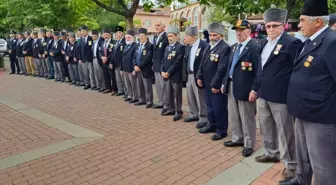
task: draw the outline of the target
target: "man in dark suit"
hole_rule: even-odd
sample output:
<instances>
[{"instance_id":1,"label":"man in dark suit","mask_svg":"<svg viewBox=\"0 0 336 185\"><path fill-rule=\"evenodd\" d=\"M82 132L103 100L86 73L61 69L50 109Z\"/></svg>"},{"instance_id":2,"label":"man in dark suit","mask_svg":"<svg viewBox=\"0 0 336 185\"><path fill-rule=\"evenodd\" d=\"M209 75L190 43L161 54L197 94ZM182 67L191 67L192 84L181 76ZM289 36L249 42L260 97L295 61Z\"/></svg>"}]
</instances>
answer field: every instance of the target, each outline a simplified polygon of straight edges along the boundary
<instances>
[{"instance_id":1,"label":"man in dark suit","mask_svg":"<svg viewBox=\"0 0 336 185\"><path fill-rule=\"evenodd\" d=\"M84 89L85 90L90 88L95 85L94 84L93 64L93 56L92 47L93 41L92 37L88 35L88 28L87 26L83 26L82 25L81 30L82 37L79 43L79 59L78 57L79 63L79 72L81 79L81 83L85 84Z\"/></svg>"},{"instance_id":2,"label":"man in dark suit","mask_svg":"<svg viewBox=\"0 0 336 185\"><path fill-rule=\"evenodd\" d=\"M53 58L54 63L55 75L55 81L58 82L60 81L61 83L65 82L65 78L64 59L64 55L62 54L62 50L63 44L61 39L60 38L60 32L56 31L54 31L53 34L54 38L54 42L52 48L51 46L50 54Z\"/></svg>"},{"instance_id":3,"label":"man in dark suit","mask_svg":"<svg viewBox=\"0 0 336 185\"><path fill-rule=\"evenodd\" d=\"M288 112L286 101L289 78L292 72L294 60L297 48L301 45L302 41L283 32L287 14L286 10L274 8L269 8L264 14L265 25L268 37L260 41L261 46L259 54L258 79L258 88L257 95L259 96L257 106L260 119L261 134L263 139L264 154L255 158L257 162L265 163L274 162L279 162L281 156L285 164L285 169L282 173L283 178L289 178L295 175L296 162L294 128L293 118ZM283 150L278 149L283 148Z\"/></svg>"},{"instance_id":4,"label":"man in dark suit","mask_svg":"<svg viewBox=\"0 0 336 185\"><path fill-rule=\"evenodd\" d=\"M128 30L126 33L125 40L126 38L126 43L125 47L123 51L122 60L121 67L122 65L122 72L125 78L125 83L127 91L127 96L128 96L125 100L125 101L129 101L129 103L134 103L138 102L139 97L138 97L136 75L134 70L133 59L137 48L137 44L135 42L135 32L132 30Z\"/></svg>"},{"instance_id":5,"label":"man in dark suit","mask_svg":"<svg viewBox=\"0 0 336 185\"><path fill-rule=\"evenodd\" d=\"M25 62L28 76L29 75L35 75L34 59L33 56L33 41L35 41L31 38L29 30L24 33L25 38L24 45L23 43L22 51L25 57Z\"/></svg>"},{"instance_id":6,"label":"man in dark suit","mask_svg":"<svg viewBox=\"0 0 336 185\"><path fill-rule=\"evenodd\" d=\"M146 105L146 108L149 108L153 106L153 97L152 80L153 76L152 65L153 50L153 46L150 42L146 41L148 40L148 35L147 37L148 32L147 29L143 28L139 28L138 31L140 43L138 45L136 53L134 56L133 60L134 70L136 74L137 82L137 87L139 99L139 102L135 103L135 105Z\"/></svg>"},{"instance_id":7,"label":"man in dark suit","mask_svg":"<svg viewBox=\"0 0 336 185\"><path fill-rule=\"evenodd\" d=\"M105 89L105 85L103 72L101 66L102 62L101 59L100 52L102 49L102 47L101 46L104 41L103 40L99 35L99 32L96 30L92 30L92 34L93 42L92 46L93 62L93 85L91 88L91 90L96 90L98 91L102 89Z\"/></svg>"},{"instance_id":8,"label":"man in dark suit","mask_svg":"<svg viewBox=\"0 0 336 185\"><path fill-rule=\"evenodd\" d=\"M20 71L18 60L16 57L16 49L17 43L16 32L14 31L10 31L10 37L7 42L8 44L8 50L10 62L11 72L8 74L15 74L16 71L19 75ZM16 70L15 69L16 67Z\"/></svg>"},{"instance_id":9,"label":"man in dark suit","mask_svg":"<svg viewBox=\"0 0 336 185\"><path fill-rule=\"evenodd\" d=\"M67 78L69 79L65 81L68 83L71 83L71 80L69 74L68 66L65 59L66 55L66 53L68 45L68 35L67 31L63 30L61 33L62 47L61 51L64 57L63 63L65 74L64 74L66 79Z\"/></svg>"},{"instance_id":10,"label":"man in dark suit","mask_svg":"<svg viewBox=\"0 0 336 185\"><path fill-rule=\"evenodd\" d=\"M165 48L169 45L167 35L166 35L164 22L162 20L158 20L155 24L156 32L157 32L155 36L154 35L153 47L154 51L153 52L153 67L155 82L156 91L158 96L158 104L153 105L153 108L163 108L164 106L164 93L163 89L164 85L164 81L160 71L161 69L161 65L164 58Z\"/></svg>"},{"instance_id":11,"label":"man in dark suit","mask_svg":"<svg viewBox=\"0 0 336 185\"><path fill-rule=\"evenodd\" d=\"M41 77L43 77L47 78L48 76L48 67L46 59L47 57L47 45L46 30L44 29L40 29L39 33L40 35L38 48L39 52L39 56L41 65L40 67L40 71L39 73Z\"/></svg>"},{"instance_id":12,"label":"man in dark suit","mask_svg":"<svg viewBox=\"0 0 336 185\"><path fill-rule=\"evenodd\" d=\"M241 20L231 29L236 30L236 35L238 42L231 46L232 51L230 55L228 67L223 82L223 93L228 95L228 104L229 122L232 126L232 140L223 143L227 147L243 146L242 156L249 157L253 153L253 149L255 145L256 135L256 122L255 118L256 110L257 88L257 75L256 75L258 68L258 53L259 45L250 37L251 31L250 23L245 20Z\"/></svg>"},{"instance_id":13,"label":"man in dark suit","mask_svg":"<svg viewBox=\"0 0 336 185\"><path fill-rule=\"evenodd\" d=\"M116 86L117 84L118 93L115 95L118 96L124 95L124 98L127 98L127 89L125 83L126 85L126 75L123 75L121 71L122 67L121 65L122 63L122 57L125 46L126 45L123 30L124 32L124 28L120 26L117 26L115 30L116 40L116 41L111 58L109 61L109 66L111 79L112 77L113 79L115 75Z\"/></svg>"},{"instance_id":14,"label":"man in dark suit","mask_svg":"<svg viewBox=\"0 0 336 185\"><path fill-rule=\"evenodd\" d=\"M37 31L33 31L32 33L33 43L33 53L34 61L35 71L35 75L36 77L40 77L40 70L42 66L41 65L40 55L39 51L39 47L40 41L38 37L38 33Z\"/></svg>"},{"instance_id":15,"label":"man in dark suit","mask_svg":"<svg viewBox=\"0 0 336 185\"><path fill-rule=\"evenodd\" d=\"M102 68L104 79L105 84L105 88L104 90L103 88L99 91L104 93L103 94L111 93L112 92L112 88L113 82L113 80L116 85L115 75L112 75L114 74L114 70L110 70L109 66L110 62L111 61L114 54L114 50L115 44L113 40L112 39L112 30L110 29L104 29L103 32L104 41L102 45L101 46L100 54L102 63Z\"/></svg>"},{"instance_id":16,"label":"man in dark suit","mask_svg":"<svg viewBox=\"0 0 336 185\"><path fill-rule=\"evenodd\" d=\"M49 80L54 79L54 68L52 56L50 56L50 52L51 48L52 47L54 42L52 34L52 31L50 30L48 30L46 34L47 38L47 52L46 54L48 67L49 71L48 69L48 77L47 79Z\"/></svg>"},{"instance_id":17,"label":"man in dark suit","mask_svg":"<svg viewBox=\"0 0 336 185\"><path fill-rule=\"evenodd\" d=\"M195 25L195 27L187 27L185 31L184 44L188 44L185 48L185 53L183 65L183 81L186 82L189 111L189 116L184 119L185 122L189 122L198 121L196 128L201 128L205 126L208 122L207 115L207 107L205 102L204 93L204 89L197 87L196 76L200 64L204 58L205 54L209 49L210 45L204 41L198 38L198 29Z\"/></svg>"},{"instance_id":18,"label":"man in dark suit","mask_svg":"<svg viewBox=\"0 0 336 185\"><path fill-rule=\"evenodd\" d=\"M297 154L297 160L296 177L288 180L281 181L279 185L310 185L314 178L314 185L332 185L336 184L336 121L336 64L335 60L336 40L336 33L328 27L328 7L327 0L320 0L318 1L306 1L304 5L300 19L299 27L303 35L308 38L298 51L295 59L293 71L290 78L287 99L288 109L289 113L295 117L295 143Z\"/></svg>"},{"instance_id":19,"label":"man in dark suit","mask_svg":"<svg viewBox=\"0 0 336 185\"><path fill-rule=\"evenodd\" d=\"M210 37L210 42L211 48L207 52L204 59L200 65L197 76L197 82L200 87L204 88L206 104L207 104L208 117L209 123L204 127L199 130L199 132L205 134L205 133L216 132L211 138L213 140L219 140L225 138L227 135L228 119L227 100L227 96L221 93L221 88L223 79L227 70L227 67L230 54L230 46L223 40L224 30L224 26L219 23L213 23L209 25L208 29Z\"/></svg>"},{"instance_id":20,"label":"man in dark suit","mask_svg":"<svg viewBox=\"0 0 336 185\"><path fill-rule=\"evenodd\" d=\"M20 69L20 74L27 75L26 64L25 66L24 56L22 52L23 45L24 43L24 39L22 33L17 33L17 38L16 53L16 57L17 57Z\"/></svg>"},{"instance_id":21,"label":"man in dark suit","mask_svg":"<svg viewBox=\"0 0 336 185\"><path fill-rule=\"evenodd\" d=\"M166 48L164 58L161 67L161 74L164 79L164 91L165 95L164 96L165 100L164 100L166 107L162 110L161 115L165 116L170 115L174 115L173 121L181 120L183 114L182 109L182 72L183 60L185 49L183 45L179 41L179 31L177 27L170 26L167 30L169 44Z\"/></svg>"},{"instance_id":22,"label":"man in dark suit","mask_svg":"<svg viewBox=\"0 0 336 185\"><path fill-rule=\"evenodd\" d=\"M69 72L69 74L71 81L70 85L74 85L79 86L80 82L78 71L78 59L77 61L78 55L78 43L76 40L76 35L73 33L69 33L69 41L66 52L66 62L68 66Z\"/></svg>"}]
</instances>

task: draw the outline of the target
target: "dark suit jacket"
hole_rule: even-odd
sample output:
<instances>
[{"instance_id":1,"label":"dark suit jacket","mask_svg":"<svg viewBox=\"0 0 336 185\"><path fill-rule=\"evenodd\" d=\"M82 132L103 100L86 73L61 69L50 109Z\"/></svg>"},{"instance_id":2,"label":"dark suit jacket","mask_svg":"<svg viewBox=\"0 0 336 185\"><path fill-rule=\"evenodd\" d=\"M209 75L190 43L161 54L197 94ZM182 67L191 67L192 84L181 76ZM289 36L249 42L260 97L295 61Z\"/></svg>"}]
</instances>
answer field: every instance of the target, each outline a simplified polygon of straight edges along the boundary
<instances>
[{"instance_id":1,"label":"dark suit jacket","mask_svg":"<svg viewBox=\"0 0 336 185\"><path fill-rule=\"evenodd\" d=\"M115 41L111 39L110 38L110 42L106 45L106 50L105 48L105 41L102 42L100 46L100 55L99 53L100 58L103 57L107 57L107 62L106 64L108 65L112 59L112 58L114 54ZM105 52L106 51L106 54Z\"/></svg>"},{"instance_id":2,"label":"dark suit jacket","mask_svg":"<svg viewBox=\"0 0 336 185\"><path fill-rule=\"evenodd\" d=\"M10 38L7 40L8 44L8 50L12 50L11 51L10 55L16 55L17 41L19 40L16 38Z\"/></svg>"},{"instance_id":3,"label":"dark suit jacket","mask_svg":"<svg viewBox=\"0 0 336 185\"><path fill-rule=\"evenodd\" d=\"M227 69L229 57L230 55L230 47L225 41L221 40L214 48L208 50L205 55L204 59L200 65L199 68L197 75L197 79L201 80L204 88L209 89L213 88L217 89L221 89L223 79L225 75Z\"/></svg>"},{"instance_id":4,"label":"dark suit jacket","mask_svg":"<svg viewBox=\"0 0 336 185\"><path fill-rule=\"evenodd\" d=\"M44 53L46 56L47 52L47 47L48 41L46 37L45 37L42 43L42 39L39 39L39 46L38 44L39 50L39 54L43 55Z\"/></svg>"},{"instance_id":5,"label":"dark suit jacket","mask_svg":"<svg viewBox=\"0 0 336 185\"><path fill-rule=\"evenodd\" d=\"M18 39L16 49L16 56L19 57L24 57L23 52L22 54L23 49L22 51L24 43L24 39L23 38L20 42Z\"/></svg>"},{"instance_id":6,"label":"dark suit jacket","mask_svg":"<svg viewBox=\"0 0 336 185\"><path fill-rule=\"evenodd\" d=\"M261 47L259 53L259 57L258 78L258 96L268 101L272 102L286 104L288 85L290 76L292 72L293 66L294 61L297 49L302 43L300 40L285 33L280 37L280 38L277 44L274 48L262 70L261 58L261 54L263 49L268 41L265 39L261 40ZM277 47L277 45L281 45L281 48L277 56L274 52Z\"/></svg>"},{"instance_id":7,"label":"dark suit jacket","mask_svg":"<svg viewBox=\"0 0 336 185\"><path fill-rule=\"evenodd\" d=\"M115 47L114 48L113 56L111 58L110 63L113 64L114 67L121 67L122 60L124 49L125 51L126 41L125 43L125 38L121 38L123 39L121 40L119 45L117 45L117 41L115 42L117 46Z\"/></svg>"},{"instance_id":8,"label":"dark suit jacket","mask_svg":"<svg viewBox=\"0 0 336 185\"><path fill-rule=\"evenodd\" d=\"M233 86L233 92L234 96L237 100L244 101L248 101L249 93L253 90L257 93L257 77L258 63L259 63L258 59L258 55L257 51L259 50L259 46L254 39L251 39L244 48L241 48L241 53L239 56L237 64L234 67L232 76ZM234 55L237 48L238 43L231 46L232 51L230 55L229 62L227 69L226 74L223 81L224 89L225 89L224 94L228 94L229 90L230 72L232 65Z\"/></svg>"},{"instance_id":9,"label":"dark suit jacket","mask_svg":"<svg viewBox=\"0 0 336 185\"><path fill-rule=\"evenodd\" d=\"M74 43L70 43L69 41L66 52L66 56L70 58L69 59L68 63L78 63L78 61L76 62L74 62L74 58L78 58L79 53L78 52L78 43L76 40Z\"/></svg>"},{"instance_id":10,"label":"dark suit jacket","mask_svg":"<svg viewBox=\"0 0 336 185\"><path fill-rule=\"evenodd\" d=\"M80 39L79 46L79 60L82 60L82 62L86 62L85 61L89 62L93 62L93 55L92 50L93 40L91 36L87 36L87 42L85 42L85 37L83 37Z\"/></svg>"},{"instance_id":11,"label":"dark suit jacket","mask_svg":"<svg viewBox=\"0 0 336 185\"><path fill-rule=\"evenodd\" d=\"M145 45L142 48L142 52L140 55L140 62L141 63L137 64L137 58L139 50L140 44L137 45L137 49L135 55L134 53L133 64L134 66L138 66L141 69L142 75L145 78L152 78L154 73L153 74L152 67L153 48L153 46L154 45L147 41Z\"/></svg>"},{"instance_id":12,"label":"dark suit jacket","mask_svg":"<svg viewBox=\"0 0 336 185\"><path fill-rule=\"evenodd\" d=\"M25 56L28 56L33 57L33 44L34 40L30 37L29 38L24 40L26 41L24 42L22 50L27 52L28 53L23 55Z\"/></svg>"},{"instance_id":13,"label":"dark suit jacket","mask_svg":"<svg viewBox=\"0 0 336 185\"><path fill-rule=\"evenodd\" d=\"M96 50L96 57L100 66L102 66L101 54L101 50L103 49L101 45L104 43L104 42L105 41L100 38L102 37L98 38L97 43L98 41L97 45L98 43ZM94 59L94 40L93 42L91 50L92 48L92 56Z\"/></svg>"},{"instance_id":14,"label":"dark suit jacket","mask_svg":"<svg viewBox=\"0 0 336 185\"><path fill-rule=\"evenodd\" d=\"M169 75L169 80L173 83L182 83L182 72L183 60L185 49L185 48L181 43L177 41L172 48L170 52L169 51L169 46L166 47L165 53L162 65L161 66L161 72L167 72ZM164 78L164 80L168 80L166 79Z\"/></svg>"},{"instance_id":15,"label":"dark suit jacket","mask_svg":"<svg viewBox=\"0 0 336 185\"><path fill-rule=\"evenodd\" d=\"M199 67L199 66L204 59L206 52L210 49L210 45L206 42L202 40L200 40L198 48L196 52L196 54L192 72L194 73L195 79L196 81L196 77ZM188 73L191 72L189 66L190 66L189 61L190 55L190 51L192 47L193 46L185 46L185 52L183 64L183 71L182 78L184 82L187 82L188 78Z\"/></svg>"},{"instance_id":16,"label":"dark suit jacket","mask_svg":"<svg viewBox=\"0 0 336 185\"><path fill-rule=\"evenodd\" d=\"M63 40L61 41L62 45L61 51L62 51L66 52L68 48L68 44L69 44L68 40ZM65 57L66 55L67 54L62 55Z\"/></svg>"},{"instance_id":17,"label":"dark suit jacket","mask_svg":"<svg viewBox=\"0 0 336 185\"><path fill-rule=\"evenodd\" d=\"M48 57L52 57L50 55L50 51L54 43L54 42L53 38L49 38L47 43L47 47Z\"/></svg>"},{"instance_id":18,"label":"dark suit jacket","mask_svg":"<svg viewBox=\"0 0 336 185\"><path fill-rule=\"evenodd\" d=\"M298 118L311 122L315 122L325 124L336 124L336 64L335 60L336 40L336 33L329 28L328 28L307 45L301 54L299 52L302 50L298 50L298 54L294 64L293 72L291 76L288 90L287 103L289 113Z\"/></svg>"},{"instance_id":19,"label":"dark suit jacket","mask_svg":"<svg viewBox=\"0 0 336 185\"><path fill-rule=\"evenodd\" d=\"M40 50L39 52L39 49L40 41L37 37L36 42L34 38L33 43L33 57L38 59L39 57Z\"/></svg>"},{"instance_id":20,"label":"dark suit jacket","mask_svg":"<svg viewBox=\"0 0 336 185\"><path fill-rule=\"evenodd\" d=\"M169 45L168 39L166 33L163 33L159 40L155 40L157 39L157 36L155 36L153 44L153 71L156 72L160 72L162 63L164 56L165 52L165 48Z\"/></svg>"},{"instance_id":21,"label":"dark suit jacket","mask_svg":"<svg viewBox=\"0 0 336 185\"><path fill-rule=\"evenodd\" d=\"M130 46L129 49L127 45L125 45L125 48L123 50L122 62L121 66L121 70L125 72L129 72L130 73L134 71L133 59L136 52L137 47L137 43L133 42Z\"/></svg>"},{"instance_id":22,"label":"dark suit jacket","mask_svg":"<svg viewBox=\"0 0 336 185\"><path fill-rule=\"evenodd\" d=\"M60 39L56 41L53 42L57 42L56 46L53 44L51 48L50 52L54 53L53 60L56 62L62 62L64 61L64 57L62 53L61 52L63 44L62 45L62 40Z\"/></svg>"}]
</instances>

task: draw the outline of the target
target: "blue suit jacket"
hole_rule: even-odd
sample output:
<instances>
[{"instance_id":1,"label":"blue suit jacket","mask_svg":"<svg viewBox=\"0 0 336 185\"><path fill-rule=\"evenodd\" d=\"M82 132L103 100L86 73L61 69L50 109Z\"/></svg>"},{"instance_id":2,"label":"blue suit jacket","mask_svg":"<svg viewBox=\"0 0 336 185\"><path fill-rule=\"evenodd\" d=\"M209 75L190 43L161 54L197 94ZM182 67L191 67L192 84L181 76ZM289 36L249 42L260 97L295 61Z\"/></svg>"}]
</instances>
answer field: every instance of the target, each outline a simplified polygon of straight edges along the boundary
<instances>
[{"instance_id":1,"label":"blue suit jacket","mask_svg":"<svg viewBox=\"0 0 336 185\"><path fill-rule=\"evenodd\" d=\"M88 37L87 40L86 44L85 42L85 38L82 37L79 42L79 60L82 60L83 62L87 61L88 62L93 62L93 54L92 50L93 40L91 36L87 36Z\"/></svg>"},{"instance_id":2,"label":"blue suit jacket","mask_svg":"<svg viewBox=\"0 0 336 185\"><path fill-rule=\"evenodd\" d=\"M257 93L257 72L259 63L258 60L258 55L257 51L259 50L260 45L256 43L257 42L253 39L248 42L244 48L241 48L241 53L239 56L237 64L234 67L232 76L233 84L233 92L234 96L237 100L244 101L248 101L249 93L253 90ZM232 65L233 59L234 54L237 47L237 43L231 47L232 51L230 55L229 63L227 69L226 74L224 78L223 83L225 91L224 94L227 94L229 91L229 86L230 70Z\"/></svg>"},{"instance_id":3,"label":"blue suit jacket","mask_svg":"<svg viewBox=\"0 0 336 185\"><path fill-rule=\"evenodd\" d=\"M283 33L278 42L277 45L281 45L281 49L277 55L273 52L276 50L277 46L275 46L262 70L261 58L261 54L263 49L268 41L264 38L261 42L261 46L258 57L259 57L258 82L258 96L268 101L277 103L286 104L288 85L290 76L292 72L294 62L297 50L301 46L302 41L285 33Z\"/></svg>"},{"instance_id":4,"label":"blue suit jacket","mask_svg":"<svg viewBox=\"0 0 336 185\"><path fill-rule=\"evenodd\" d=\"M130 45L129 49L127 45L124 46L123 53L122 61L121 66L121 70L125 72L129 72L130 73L134 71L133 58L136 52L137 47L137 43L134 42Z\"/></svg>"},{"instance_id":5,"label":"blue suit jacket","mask_svg":"<svg viewBox=\"0 0 336 185\"><path fill-rule=\"evenodd\" d=\"M322 123L323 124L336 124L336 62L335 58L336 44L336 32L334 32L329 27L318 36L307 45L302 53L299 51L295 62L293 72L291 76L288 92L287 103L289 113L296 117L306 121Z\"/></svg>"},{"instance_id":6,"label":"blue suit jacket","mask_svg":"<svg viewBox=\"0 0 336 185\"><path fill-rule=\"evenodd\" d=\"M183 59L185 50L185 46L181 44L181 43L177 41L172 48L171 52L168 51L168 48L170 47L166 47L164 58L161 67L161 71L163 72L167 72L169 75L169 80L173 83L182 83L182 73ZM166 79L164 78L164 80L168 80Z\"/></svg>"},{"instance_id":7,"label":"blue suit jacket","mask_svg":"<svg viewBox=\"0 0 336 185\"><path fill-rule=\"evenodd\" d=\"M160 72L162 63L164 58L165 50L165 49L169 44L168 39L166 33L163 33L159 40L155 40L157 39L156 35L153 44L153 71L156 72Z\"/></svg>"},{"instance_id":8,"label":"blue suit jacket","mask_svg":"<svg viewBox=\"0 0 336 185\"><path fill-rule=\"evenodd\" d=\"M140 44L137 45L137 47L135 55L133 57L133 64L134 66L138 66L141 69L142 75L145 78L152 78L154 73L153 74L152 67L153 49L153 44L149 43L151 42L145 42L147 43L143 46L141 55L140 56L140 62L141 63L137 64L137 58L139 50Z\"/></svg>"}]
</instances>

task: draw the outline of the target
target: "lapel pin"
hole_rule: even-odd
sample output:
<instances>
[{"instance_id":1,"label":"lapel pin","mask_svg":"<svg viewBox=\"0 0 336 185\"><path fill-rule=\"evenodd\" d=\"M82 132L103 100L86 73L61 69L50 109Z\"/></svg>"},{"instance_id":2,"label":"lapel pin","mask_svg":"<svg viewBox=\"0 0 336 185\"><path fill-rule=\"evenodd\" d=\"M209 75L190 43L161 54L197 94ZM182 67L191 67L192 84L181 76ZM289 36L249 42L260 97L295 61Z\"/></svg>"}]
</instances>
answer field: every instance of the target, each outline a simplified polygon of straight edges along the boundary
<instances>
[{"instance_id":1,"label":"lapel pin","mask_svg":"<svg viewBox=\"0 0 336 185\"><path fill-rule=\"evenodd\" d=\"M314 42L313 45L316 45L316 42Z\"/></svg>"}]
</instances>

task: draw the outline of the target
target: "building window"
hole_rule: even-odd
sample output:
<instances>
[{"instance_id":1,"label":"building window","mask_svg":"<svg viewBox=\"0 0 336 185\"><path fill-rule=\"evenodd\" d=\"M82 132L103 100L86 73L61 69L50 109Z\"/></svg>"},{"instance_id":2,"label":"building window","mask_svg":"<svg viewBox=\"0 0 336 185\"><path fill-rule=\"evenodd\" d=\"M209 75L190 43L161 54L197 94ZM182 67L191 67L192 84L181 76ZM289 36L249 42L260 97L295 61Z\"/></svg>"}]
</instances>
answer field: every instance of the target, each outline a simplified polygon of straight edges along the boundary
<instances>
[{"instance_id":1,"label":"building window","mask_svg":"<svg viewBox=\"0 0 336 185\"><path fill-rule=\"evenodd\" d=\"M192 22L192 17L190 9L187 13L187 20L190 22Z\"/></svg>"},{"instance_id":2,"label":"building window","mask_svg":"<svg viewBox=\"0 0 336 185\"><path fill-rule=\"evenodd\" d=\"M145 20L144 23L144 27L150 27L151 25L151 20Z\"/></svg>"},{"instance_id":3,"label":"building window","mask_svg":"<svg viewBox=\"0 0 336 185\"><path fill-rule=\"evenodd\" d=\"M194 8L193 11L192 15L193 13L193 22L192 20L193 26L198 26L198 8Z\"/></svg>"}]
</instances>

